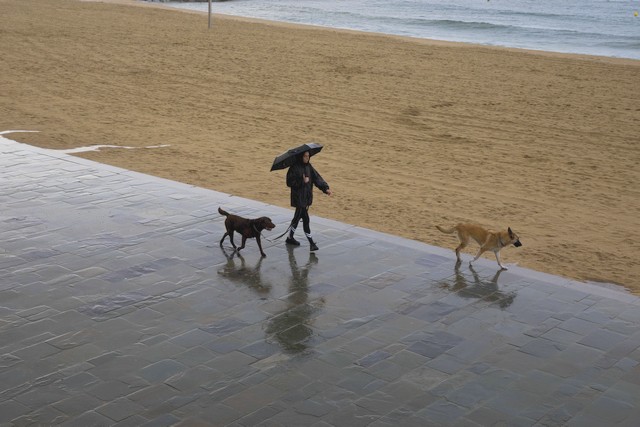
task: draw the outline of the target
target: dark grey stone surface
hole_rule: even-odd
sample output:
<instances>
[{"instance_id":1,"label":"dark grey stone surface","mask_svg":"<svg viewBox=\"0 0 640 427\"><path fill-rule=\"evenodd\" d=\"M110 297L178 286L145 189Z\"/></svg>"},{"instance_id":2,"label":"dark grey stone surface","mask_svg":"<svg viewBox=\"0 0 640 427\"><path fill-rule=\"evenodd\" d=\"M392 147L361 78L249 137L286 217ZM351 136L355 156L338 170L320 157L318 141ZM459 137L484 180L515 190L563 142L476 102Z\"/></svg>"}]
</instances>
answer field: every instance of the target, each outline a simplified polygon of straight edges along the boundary
<instances>
[{"instance_id":1,"label":"dark grey stone surface","mask_svg":"<svg viewBox=\"0 0 640 427\"><path fill-rule=\"evenodd\" d=\"M499 273L492 259L456 266L452 251L313 216L311 224L321 251L310 255L307 245L288 249L283 242L262 241L268 257L261 259L254 240L240 254L218 244L223 232L223 218L217 212L218 205L245 217L270 216L278 227L265 237L274 237L285 229L292 215L290 210L148 176L0 139L0 426L60 425L167 426L238 426L461 426L638 425L640 418L640 300L618 289L604 288L513 266Z\"/></svg>"}]
</instances>

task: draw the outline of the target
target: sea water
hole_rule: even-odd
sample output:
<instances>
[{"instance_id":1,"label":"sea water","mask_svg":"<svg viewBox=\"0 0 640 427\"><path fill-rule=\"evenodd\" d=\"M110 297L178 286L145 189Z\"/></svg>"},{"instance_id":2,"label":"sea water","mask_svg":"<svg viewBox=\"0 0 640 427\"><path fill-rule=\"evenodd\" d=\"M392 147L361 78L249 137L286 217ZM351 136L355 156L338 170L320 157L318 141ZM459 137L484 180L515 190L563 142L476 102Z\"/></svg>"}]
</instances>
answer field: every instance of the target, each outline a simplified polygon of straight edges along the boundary
<instances>
[{"instance_id":1,"label":"sea water","mask_svg":"<svg viewBox=\"0 0 640 427\"><path fill-rule=\"evenodd\" d=\"M223 2L211 2L215 26L215 13L287 22L431 39L558 52L640 59L640 0L231 0ZM195 3L170 2L165 4L178 8L208 12L208 1Z\"/></svg>"}]
</instances>

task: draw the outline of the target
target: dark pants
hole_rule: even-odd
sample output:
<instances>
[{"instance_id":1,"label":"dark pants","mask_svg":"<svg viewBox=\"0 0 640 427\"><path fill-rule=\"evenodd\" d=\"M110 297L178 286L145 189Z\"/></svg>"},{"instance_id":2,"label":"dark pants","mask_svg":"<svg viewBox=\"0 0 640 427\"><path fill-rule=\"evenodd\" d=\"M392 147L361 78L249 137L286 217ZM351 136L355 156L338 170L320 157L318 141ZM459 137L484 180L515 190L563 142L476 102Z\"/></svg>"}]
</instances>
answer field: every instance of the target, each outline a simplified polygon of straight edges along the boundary
<instances>
[{"instance_id":1,"label":"dark pants","mask_svg":"<svg viewBox=\"0 0 640 427\"><path fill-rule=\"evenodd\" d=\"M308 207L297 207L290 225L290 236L293 237L294 232L297 227L300 220L302 219L303 223L303 229L308 239L311 239L310 220L308 212Z\"/></svg>"}]
</instances>

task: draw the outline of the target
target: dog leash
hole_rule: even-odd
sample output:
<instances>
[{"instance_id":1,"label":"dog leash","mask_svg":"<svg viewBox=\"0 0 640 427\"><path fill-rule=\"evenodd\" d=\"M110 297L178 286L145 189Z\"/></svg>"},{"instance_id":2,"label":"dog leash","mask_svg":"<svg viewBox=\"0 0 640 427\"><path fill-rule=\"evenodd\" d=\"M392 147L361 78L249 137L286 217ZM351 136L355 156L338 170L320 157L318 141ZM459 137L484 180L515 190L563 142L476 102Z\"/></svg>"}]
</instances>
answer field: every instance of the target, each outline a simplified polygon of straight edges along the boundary
<instances>
[{"instance_id":1,"label":"dog leash","mask_svg":"<svg viewBox=\"0 0 640 427\"><path fill-rule=\"evenodd\" d=\"M270 239L262 235L260 231L259 232L253 223L252 226L253 226L255 231L263 238L268 241L272 243L281 238L285 235L290 231L290 227L285 230L285 232L278 236L272 239Z\"/></svg>"},{"instance_id":2,"label":"dog leash","mask_svg":"<svg viewBox=\"0 0 640 427\"><path fill-rule=\"evenodd\" d=\"M285 236L284 235L288 233L291 228L292 227L288 227L282 234L277 237L272 238L274 239L270 239L267 237L261 236L264 237L267 241L271 242L275 242L276 240L283 239L281 238Z\"/></svg>"}]
</instances>

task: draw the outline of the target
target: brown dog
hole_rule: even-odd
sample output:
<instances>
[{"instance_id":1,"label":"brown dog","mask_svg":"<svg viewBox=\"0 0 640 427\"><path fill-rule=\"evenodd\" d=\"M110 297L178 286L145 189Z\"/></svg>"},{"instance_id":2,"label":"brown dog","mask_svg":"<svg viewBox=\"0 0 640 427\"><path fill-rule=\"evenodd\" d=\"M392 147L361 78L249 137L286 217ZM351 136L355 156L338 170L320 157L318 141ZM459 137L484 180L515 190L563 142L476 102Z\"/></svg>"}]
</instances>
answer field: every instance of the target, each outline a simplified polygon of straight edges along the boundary
<instances>
[{"instance_id":1,"label":"brown dog","mask_svg":"<svg viewBox=\"0 0 640 427\"><path fill-rule=\"evenodd\" d=\"M261 231L265 229L268 230L272 230L275 226L269 217L262 217L255 219L247 219L236 215L230 214L219 207L218 212L222 215L226 216L225 225L226 231L220 242L220 246L222 246L223 242L228 235L232 245L237 251L244 249L247 238L256 238L257 243L262 257L266 257L261 245ZM236 248L233 237L236 230L242 237L242 243L240 247Z\"/></svg>"},{"instance_id":2,"label":"brown dog","mask_svg":"<svg viewBox=\"0 0 640 427\"><path fill-rule=\"evenodd\" d=\"M487 230L478 225L461 223L449 229L444 229L439 226L436 226L437 229L446 234L451 234L457 231L458 237L461 244L455 249L458 262L461 262L460 251L468 245L470 238L476 241L481 246L477 254L470 264L475 261L485 252L490 250L494 252L498 264L502 269L507 270L508 268L502 265L499 256L499 251L512 243L516 248L522 246L518 236L509 227L507 231L494 232Z\"/></svg>"}]
</instances>

